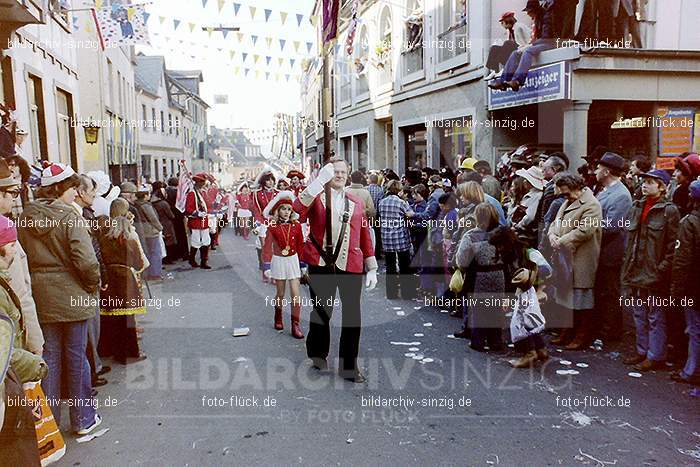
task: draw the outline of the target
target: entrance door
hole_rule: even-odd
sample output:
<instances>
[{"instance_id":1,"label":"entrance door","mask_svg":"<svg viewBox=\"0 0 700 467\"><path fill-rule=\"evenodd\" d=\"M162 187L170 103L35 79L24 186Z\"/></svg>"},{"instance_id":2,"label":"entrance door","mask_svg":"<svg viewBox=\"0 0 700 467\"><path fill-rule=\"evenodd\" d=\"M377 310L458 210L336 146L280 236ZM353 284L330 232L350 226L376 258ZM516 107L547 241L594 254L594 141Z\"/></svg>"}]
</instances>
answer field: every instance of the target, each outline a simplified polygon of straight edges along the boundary
<instances>
[{"instance_id":1,"label":"entrance door","mask_svg":"<svg viewBox=\"0 0 700 467\"><path fill-rule=\"evenodd\" d=\"M405 169L412 168L421 169L428 166L428 151L427 130L424 124L403 127L405 150Z\"/></svg>"}]
</instances>

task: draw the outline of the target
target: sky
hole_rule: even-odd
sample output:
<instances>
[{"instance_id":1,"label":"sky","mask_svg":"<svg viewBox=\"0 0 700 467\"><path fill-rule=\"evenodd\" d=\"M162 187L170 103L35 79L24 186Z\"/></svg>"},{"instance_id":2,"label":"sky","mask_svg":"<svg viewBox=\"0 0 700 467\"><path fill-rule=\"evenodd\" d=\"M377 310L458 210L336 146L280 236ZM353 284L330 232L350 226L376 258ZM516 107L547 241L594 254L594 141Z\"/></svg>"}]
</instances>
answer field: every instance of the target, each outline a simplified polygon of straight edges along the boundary
<instances>
[{"instance_id":1,"label":"sky","mask_svg":"<svg viewBox=\"0 0 700 467\"><path fill-rule=\"evenodd\" d=\"M203 71L202 96L211 107L208 114L209 124L222 128L268 129L272 127L274 113L293 114L301 110L299 82L291 76L287 83L285 75L300 75L302 58L312 56L316 51L314 27L308 21L315 0L234 0L240 7L236 16L233 0L224 0L223 10L219 11L219 0L207 0L204 8L202 0L155 0L146 7L151 47L140 46L136 49L148 55L165 55L167 69L199 69ZM220 26L239 26L244 39L239 43L236 32L230 32L225 39L221 32L208 33L201 28ZM215 104L214 95L228 95L229 105ZM307 41L314 44L311 53L307 53ZM297 21L297 14L304 14L300 28ZM284 26L280 12L288 13ZM272 10L267 22L265 18L265 9ZM294 45L295 41L301 43L296 53ZM247 78L243 76L245 68L250 68ZM270 71L270 79L266 81L265 71ZM256 10L252 19L250 6ZM258 36L254 46L252 36ZM175 30L175 21L181 22ZM260 70L258 79L254 70ZM255 64L254 55L260 56ZM284 59L283 64L279 64L279 58ZM274 79L279 72L279 82ZM192 33L190 22L195 25ZM285 42L282 50L280 39ZM231 49L235 55L231 59ZM268 66L266 57L270 57Z\"/></svg>"}]
</instances>

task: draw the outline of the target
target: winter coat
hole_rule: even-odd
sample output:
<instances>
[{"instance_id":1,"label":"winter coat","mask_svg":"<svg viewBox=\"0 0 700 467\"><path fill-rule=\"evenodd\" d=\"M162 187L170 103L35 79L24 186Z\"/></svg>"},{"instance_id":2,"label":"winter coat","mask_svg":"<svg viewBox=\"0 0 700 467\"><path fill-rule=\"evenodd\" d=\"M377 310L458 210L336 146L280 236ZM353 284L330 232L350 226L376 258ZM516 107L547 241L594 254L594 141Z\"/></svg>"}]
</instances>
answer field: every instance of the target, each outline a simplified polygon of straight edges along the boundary
<instances>
[{"instance_id":1,"label":"winter coat","mask_svg":"<svg viewBox=\"0 0 700 467\"><path fill-rule=\"evenodd\" d=\"M641 222L641 217L646 197L635 202L628 216L629 220L627 246L621 274L621 282L624 287L646 288L653 289L656 294L668 289L670 285L670 277L680 218L679 210L674 204L663 199L659 199L649 212L645 222Z\"/></svg>"},{"instance_id":2,"label":"winter coat","mask_svg":"<svg viewBox=\"0 0 700 467\"><path fill-rule=\"evenodd\" d=\"M686 297L693 298L694 303L693 308L697 310L700 309L700 269L697 267L700 262L700 208L697 208L682 219L680 226L673 259L672 268L671 294L676 297Z\"/></svg>"},{"instance_id":3,"label":"winter coat","mask_svg":"<svg viewBox=\"0 0 700 467\"><path fill-rule=\"evenodd\" d=\"M43 351L44 341L43 333L38 321L37 314L36 305L32 296L32 285L27 260L27 256L20 243L17 243L15 257L8 270L8 278L11 286L20 301L22 316L26 330L26 349L33 353L40 355Z\"/></svg>"},{"instance_id":4,"label":"winter coat","mask_svg":"<svg viewBox=\"0 0 700 467\"><path fill-rule=\"evenodd\" d=\"M594 287L599 258L602 234L601 227L602 214L600 204L589 188L583 188L580 198L571 203L567 201L561 206L554 221L549 228L549 234L557 237L562 247L566 248L572 255L573 277L573 288L589 289Z\"/></svg>"},{"instance_id":5,"label":"winter coat","mask_svg":"<svg viewBox=\"0 0 700 467\"><path fill-rule=\"evenodd\" d=\"M630 193L622 182L617 182L597 194L597 198L601 204L602 216L603 220L602 229L601 251L600 264L601 268L616 268L618 271L623 261L627 237L627 231L625 227L627 220L627 216L632 206L632 199Z\"/></svg>"},{"instance_id":6,"label":"winter coat","mask_svg":"<svg viewBox=\"0 0 700 467\"><path fill-rule=\"evenodd\" d=\"M159 220L162 226L165 245L172 246L177 243L174 224L175 216L170 207L169 203L162 199L154 198L151 203L157 214Z\"/></svg>"},{"instance_id":7,"label":"winter coat","mask_svg":"<svg viewBox=\"0 0 700 467\"><path fill-rule=\"evenodd\" d=\"M32 283L32 290L38 317L40 323L72 322L86 320L95 316L94 299L100 285L100 267L92 244L92 240L84 219L75 209L59 200L40 199L28 204L18 222L19 228L18 232L19 240L27 254Z\"/></svg>"},{"instance_id":8,"label":"winter coat","mask_svg":"<svg viewBox=\"0 0 700 467\"><path fill-rule=\"evenodd\" d=\"M19 299L11 288L7 279L6 270L0 273L0 315L11 319L14 329L13 348L10 360L10 365L20 378L22 383L38 381L46 376L48 369L45 363L41 357L30 352L26 348L27 343L26 336L26 330L20 309L20 303Z\"/></svg>"},{"instance_id":9,"label":"winter coat","mask_svg":"<svg viewBox=\"0 0 700 467\"><path fill-rule=\"evenodd\" d=\"M143 221L143 227L144 237L148 239L151 238L157 238L163 230L163 227L156 212L156 211L151 203L145 200L137 200L135 204L136 208L140 211Z\"/></svg>"}]
</instances>

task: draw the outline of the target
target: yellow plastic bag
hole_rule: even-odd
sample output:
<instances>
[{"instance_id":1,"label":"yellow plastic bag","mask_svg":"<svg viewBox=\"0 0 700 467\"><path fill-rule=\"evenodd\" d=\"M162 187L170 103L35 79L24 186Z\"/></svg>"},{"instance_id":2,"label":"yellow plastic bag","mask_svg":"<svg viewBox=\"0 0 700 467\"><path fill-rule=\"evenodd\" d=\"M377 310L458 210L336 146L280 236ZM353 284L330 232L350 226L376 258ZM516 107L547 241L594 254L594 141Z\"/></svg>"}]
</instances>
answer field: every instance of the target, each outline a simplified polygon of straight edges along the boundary
<instances>
[{"instance_id":1,"label":"yellow plastic bag","mask_svg":"<svg viewBox=\"0 0 700 467\"><path fill-rule=\"evenodd\" d=\"M449 285L449 289L453 292L458 293L462 291L464 284L464 278L462 274L461 270L457 269L452 276Z\"/></svg>"},{"instance_id":2,"label":"yellow plastic bag","mask_svg":"<svg viewBox=\"0 0 700 467\"><path fill-rule=\"evenodd\" d=\"M66 449L64 441L42 389L40 383L24 383L24 389L26 397L32 404L35 423L35 428L41 461L42 467L49 465L58 461L65 455Z\"/></svg>"}]
</instances>

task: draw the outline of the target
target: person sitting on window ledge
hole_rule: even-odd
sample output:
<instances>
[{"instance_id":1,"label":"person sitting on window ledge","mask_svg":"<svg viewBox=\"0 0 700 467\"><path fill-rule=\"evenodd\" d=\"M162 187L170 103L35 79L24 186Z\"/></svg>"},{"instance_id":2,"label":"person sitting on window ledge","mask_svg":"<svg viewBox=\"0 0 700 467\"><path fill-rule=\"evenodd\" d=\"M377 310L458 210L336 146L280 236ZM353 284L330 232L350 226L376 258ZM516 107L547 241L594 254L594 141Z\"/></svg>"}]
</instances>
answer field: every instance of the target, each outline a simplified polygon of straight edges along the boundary
<instances>
[{"instance_id":1,"label":"person sitting on window ledge","mask_svg":"<svg viewBox=\"0 0 700 467\"><path fill-rule=\"evenodd\" d=\"M531 33L527 27L517 21L514 12L510 11L504 13L498 21L505 30L506 38L502 45L495 45L491 46L486 66L486 74L484 78L487 81L496 78L501 66L504 66L510 55L520 47L528 44Z\"/></svg>"},{"instance_id":2,"label":"person sitting on window ledge","mask_svg":"<svg viewBox=\"0 0 700 467\"><path fill-rule=\"evenodd\" d=\"M524 84L534 58L544 51L552 49L556 46L553 18L553 8L543 8L538 0L529 0L524 10L531 18L534 24L531 44L520 47L510 55L500 78L489 84L490 89L503 90L510 88L514 91L518 91Z\"/></svg>"}]
</instances>

